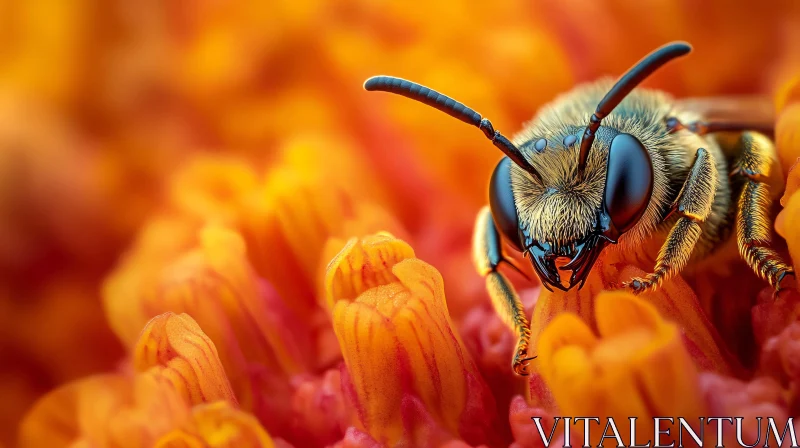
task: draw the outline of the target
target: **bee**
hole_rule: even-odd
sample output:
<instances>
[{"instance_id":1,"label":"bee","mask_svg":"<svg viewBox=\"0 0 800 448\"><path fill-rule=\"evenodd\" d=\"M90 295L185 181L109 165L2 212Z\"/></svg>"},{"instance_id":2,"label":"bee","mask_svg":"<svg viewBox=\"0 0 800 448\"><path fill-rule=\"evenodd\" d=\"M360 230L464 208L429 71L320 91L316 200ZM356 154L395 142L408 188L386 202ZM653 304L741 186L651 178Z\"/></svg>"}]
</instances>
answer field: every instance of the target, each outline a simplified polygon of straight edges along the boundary
<instances>
[{"instance_id":1,"label":"bee","mask_svg":"<svg viewBox=\"0 0 800 448\"><path fill-rule=\"evenodd\" d=\"M674 41L649 53L615 82L607 79L580 85L542 108L513 140L507 139L485 118L467 106L426 87L396 77L376 76L365 81L365 90L391 92L422 102L476 127L505 155L495 168L489 184L489 204L478 215L473 243L475 263L486 282L494 307L519 337L512 365L516 374L527 374L529 326L518 295L498 267L503 262L513 264L501 248L503 240L527 257L544 287L565 290L582 286L602 251L613 247L619 260L650 260L654 265L651 274L621 284L636 294L658 288L664 281L713 254L734 232L740 255L758 276L778 290L786 275L794 275L792 268L770 247L771 203L776 196L774 179L782 177L773 142L766 135L771 129L756 122L710 121L697 102L675 100L665 92L636 87L665 63L691 52L690 44Z\"/></svg>"}]
</instances>

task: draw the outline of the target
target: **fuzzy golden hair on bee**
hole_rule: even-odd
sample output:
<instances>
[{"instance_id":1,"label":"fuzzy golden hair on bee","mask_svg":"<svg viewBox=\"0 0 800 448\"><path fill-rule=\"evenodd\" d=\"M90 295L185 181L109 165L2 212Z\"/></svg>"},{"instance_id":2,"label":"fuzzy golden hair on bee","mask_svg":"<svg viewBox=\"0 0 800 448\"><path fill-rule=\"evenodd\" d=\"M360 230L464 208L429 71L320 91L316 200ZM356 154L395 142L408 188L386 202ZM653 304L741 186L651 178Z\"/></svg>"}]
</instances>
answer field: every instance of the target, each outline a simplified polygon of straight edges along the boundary
<instances>
[{"instance_id":1,"label":"fuzzy golden hair on bee","mask_svg":"<svg viewBox=\"0 0 800 448\"><path fill-rule=\"evenodd\" d=\"M556 98L552 103L543 107L539 113L513 140L520 147L540 174L543 182L539 183L523 170L512 167L512 188L520 210L520 220L529 225L532 236L537 240L567 243L580 239L593 229L596 209L601 203L605 179L610 141L619 133L631 134L640 140L650 154L655 176L650 204L638 224L625 237L626 241L637 242L649 236L659 224L663 211L671 205L670 171L688 169L686 158L680 156L681 144L667 137L668 131L663 119L671 109L671 98L663 92L646 89L636 89L606 118L587 161L584 176L578 176L579 137L585 127L574 124L587 122L596 105L613 84L611 78L579 86L569 93ZM535 150L535 142L543 138L547 141L546 150L539 152ZM578 136L568 148L564 142L566 136Z\"/></svg>"}]
</instances>

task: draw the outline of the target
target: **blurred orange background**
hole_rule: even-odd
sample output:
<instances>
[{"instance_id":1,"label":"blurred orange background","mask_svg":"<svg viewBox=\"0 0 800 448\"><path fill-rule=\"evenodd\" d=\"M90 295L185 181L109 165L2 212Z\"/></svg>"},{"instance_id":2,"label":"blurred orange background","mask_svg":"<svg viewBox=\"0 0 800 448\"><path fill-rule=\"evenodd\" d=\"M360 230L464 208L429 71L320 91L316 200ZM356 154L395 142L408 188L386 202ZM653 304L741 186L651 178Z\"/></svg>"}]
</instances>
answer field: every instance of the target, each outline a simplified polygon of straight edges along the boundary
<instances>
[{"instance_id":1,"label":"blurred orange background","mask_svg":"<svg viewBox=\"0 0 800 448\"><path fill-rule=\"evenodd\" d=\"M420 104L362 90L363 80L374 74L389 74L414 80L455 97L491 119L507 136L517 131L543 104L578 83L604 75L617 76L647 52L671 40L686 40L695 47L692 55L661 70L645 83L682 97L750 93L772 95L800 69L800 1L591 0L472 2L455 0L418 3L368 0L162 1L28 0L0 2L0 398L0 443L12 445L20 417L38 397L59 385L88 374L116 369L125 354L118 327L113 333L102 296L105 282L144 224L164 211L178 209L199 215L222 213L232 184L249 182L244 166L290 189L295 175L273 171L275 166L295 165L329 180L398 222L395 231L413 244L418 256L434 265L443 274L451 313L458 324L471 305L486 302L482 280L472 271L469 246L475 213L486 201L487 179L501 155L474 129ZM321 264L324 239L311 230L301 235L309 235L309 265ZM214 193L217 204L192 197L191 186L199 183ZM225 183L202 170L217 166L229 167ZM291 201L327 201L322 182L318 199L287 193ZM290 241L302 264L304 241ZM266 279L280 275L264 265ZM277 265L292 262L277 258L263 262Z\"/></svg>"}]
</instances>

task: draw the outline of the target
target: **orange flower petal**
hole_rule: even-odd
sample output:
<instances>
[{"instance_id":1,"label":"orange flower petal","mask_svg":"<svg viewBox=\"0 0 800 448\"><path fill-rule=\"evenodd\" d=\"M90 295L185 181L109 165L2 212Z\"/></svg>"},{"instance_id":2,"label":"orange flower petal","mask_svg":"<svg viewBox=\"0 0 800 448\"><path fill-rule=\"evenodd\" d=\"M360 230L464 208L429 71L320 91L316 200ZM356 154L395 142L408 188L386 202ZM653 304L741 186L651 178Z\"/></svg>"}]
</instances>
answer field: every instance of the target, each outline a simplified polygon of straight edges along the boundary
<instances>
[{"instance_id":1,"label":"orange flower petal","mask_svg":"<svg viewBox=\"0 0 800 448\"><path fill-rule=\"evenodd\" d=\"M704 415L705 405L699 397L696 369L689 354L685 349L677 326L664 320L650 301L636 297L626 292L605 292L597 296L596 315L600 337L595 337L586 323L575 315L568 313L557 316L542 333L537 345L539 372L552 391L560 411L566 415L597 415L617 417L624 420L629 416L648 417L666 415L697 416Z\"/></svg>"},{"instance_id":2,"label":"orange flower petal","mask_svg":"<svg viewBox=\"0 0 800 448\"><path fill-rule=\"evenodd\" d=\"M431 412L440 414L448 428L457 434L467 428L460 427L460 420L469 400L468 391L477 394L489 392L479 388L486 387L482 382L472 392L468 376L479 377L476 367L465 350L448 315L441 277L434 267L414 258L396 264L392 271L413 298L396 309L391 317L399 343L406 351L413 373L414 389ZM378 311L390 300L390 295L379 298ZM368 292L361 296L366 303Z\"/></svg>"},{"instance_id":3,"label":"orange flower petal","mask_svg":"<svg viewBox=\"0 0 800 448\"><path fill-rule=\"evenodd\" d=\"M775 96L775 108L779 114L785 111L786 108L795 103L800 102L800 76L796 76L784 83L778 90Z\"/></svg>"},{"instance_id":4,"label":"orange flower petal","mask_svg":"<svg viewBox=\"0 0 800 448\"><path fill-rule=\"evenodd\" d=\"M182 448L231 447L254 448L271 448L275 446L269 435L254 416L237 409L228 402L222 401L201 405L193 408L188 424L161 437L155 444L155 448Z\"/></svg>"},{"instance_id":5,"label":"orange flower petal","mask_svg":"<svg viewBox=\"0 0 800 448\"><path fill-rule=\"evenodd\" d=\"M658 309L647 296L638 297L626 292L617 291L604 293L598 297L596 310L599 333L608 344L617 336L629 339L644 337L650 340L636 350L651 359L640 359L638 385L648 390L651 400L655 400L659 409L666 411L671 410L681 416L683 411L697 411L698 407L691 394L696 388L695 370L689 351L685 349L679 328L676 324L666 321L667 316L659 313ZM617 350L608 350L609 361L616 355L625 354ZM671 388L662 387L665 384L671 384ZM683 391L676 395L675 391Z\"/></svg>"},{"instance_id":6,"label":"orange flower petal","mask_svg":"<svg viewBox=\"0 0 800 448\"><path fill-rule=\"evenodd\" d=\"M604 257L601 255L593 270L589 274L583 288L579 289L575 288L565 293L561 291L550 291L543 288L539 289L538 298L535 302L531 316L531 332L530 341L534 344L541 339L543 331L561 315L577 316L591 326L595 325L594 310L595 296L602 291L616 274L615 269L604 263ZM529 379L529 397L533 404L549 411L556 411L556 405L551 391L538 371L541 362L531 363L533 370Z\"/></svg>"},{"instance_id":7,"label":"orange flower petal","mask_svg":"<svg viewBox=\"0 0 800 448\"><path fill-rule=\"evenodd\" d=\"M787 170L795 164L800 154L800 101L794 101L786 105L779 116L775 128L775 140L781 165Z\"/></svg>"},{"instance_id":8,"label":"orange flower petal","mask_svg":"<svg viewBox=\"0 0 800 448\"><path fill-rule=\"evenodd\" d=\"M159 374L169 379L180 393L191 405L220 400L225 400L235 404L237 402L214 345L191 317L185 314L178 315L166 313L152 319L143 330L142 335L134 351L134 364L137 371L142 372L155 370Z\"/></svg>"},{"instance_id":9,"label":"orange flower petal","mask_svg":"<svg viewBox=\"0 0 800 448\"><path fill-rule=\"evenodd\" d=\"M266 365L275 364L283 371L293 373L301 370L307 348L302 346L299 325L295 317L289 314L282 304L267 287L260 282L247 260L245 243L237 233L222 228L208 227L201 232L201 244L208 267L214 272L219 273L228 284L234 285L236 290L232 295L223 289L219 291L218 299L226 316L232 321L233 330L246 358L264 360L274 357L273 363L261 361ZM263 341L263 345L256 345L259 340Z\"/></svg>"},{"instance_id":10,"label":"orange flower petal","mask_svg":"<svg viewBox=\"0 0 800 448\"><path fill-rule=\"evenodd\" d=\"M686 340L688 349L697 366L703 369L713 369L722 373L728 372L730 363L736 363L721 343L722 341L714 328L708 320L693 291L679 276L664 283L658 290L642 294L655 308L660 315L678 324ZM591 329L603 331L599 326L599 310L596 310L596 297L603 291L610 288L618 288L622 280L643 276L644 272L634 266L627 266L618 271L616 267L606 264L601 257L587 279L584 288L567 291L542 291L533 311L531 328L532 332L531 341L536 341L546 327L554 318L565 312L571 312L583 319Z\"/></svg>"},{"instance_id":11,"label":"orange flower petal","mask_svg":"<svg viewBox=\"0 0 800 448\"><path fill-rule=\"evenodd\" d=\"M325 295L328 306L332 308L336 301L341 300L351 301L370 288L396 280L391 268L401 261L415 256L413 249L406 243L387 233L380 233L375 235L365 237L361 239L355 238L350 239L328 264L325 276Z\"/></svg>"},{"instance_id":12,"label":"orange flower petal","mask_svg":"<svg viewBox=\"0 0 800 448\"><path fill-rule=\"evenodd\" d=\"M781 206L786 207L790 199L800 188L800 157L795 160L788 172L786 182L786 187L780 200ZM775 218L774 227L776 231L782 238L786 239L788 235L789 229L786 228L786 214L784 210L781 210Z\"/></svg>"},{"instance_id":13,"label":"orange flower petal","mask_svg":"<svg viewBox=\"0 0 800 448\"><path fill-rule=\"evenodd\" d=\"M589 367L588 351L593 349L597 341L595 336L585 322L572 313L562 313L552 321L536 340L536 371L532 376L532 381L541 376L548 388L547 392L552 393L560 409L569 413L569 404L576 399L588 385L590 381L580 374L581 370ZM556 355L561 362L571 358L571 362L565 363L566 368L558 378L553 377L550 372L555 370ZM572 389L565 386L572 381L580 382ZM567 408L561 403L567 400ZM535 401L539 401L539 397L534 397Z\"/></svg>"},{"instance_id":14,"label":"orange flower petal","mask_svg":"<svg viewBox=\"0 0 800 448\"><path fill-rule=\"evenodd\" d=\"M583 287L579 289L575 288L567 292L558 290L550 291L542 288L533 310L531 320L531 341L537 341L545 327L555 318L565 312L573 313L589 323L590 327L594 327L594 299L596 295L616 282L619 274L615 268L606 262L603 253L590 272Z\"/></svg>"},{"instance_id":15,"label":"orange flower petal","mask_svg":"<svg viewBox=\"0 0 800 448\"><path fill-rule=\"evenodd\" d=\"M433 422L452 435L460 435L466 440L486 440L491 437L489 423L494 419L493 400L450 321L444 296L441 276L434 268L415 258L397 259L414 256L409 247L386 235L378 235L351 242L329 266L329 288L335 332L340 343L352 386L352 394L360 425L369 433L385 443L391 444L424 434L430 437L440 433L429 426ZM415 406L419 402L430 415L430 422L426 419L411 423L404 416L404 406Z\"/></svg>"},{"instance_id":16,"label":"orange flower petal","mask_svg":"<svg viewBox=\"0 0 800 448\"><path fill-rule=\"evenodd\" d=\"M403 386L398 365L401 360L396 350L398 343L393 333L390 320L380 315L373 307L359 303L340 302L333 309L334 326L356 394L359 399L356 403L359 419L364 428L371 434L379 435L387 441L398 441L402 438L403 428L398 423L402 420L398 404L402 398Z\"/></svg>"},{"instance_id":17,"label":"orange flower petal","mask_svg":"<svg viewBox=\"0 0 800 448\"><path fill-rule=\"evenodd\" d=\"M799 222L800 216L800 194L794 194L789 200L781 213L786 224L784 228L785 238L796 273L798 270L798 260L800 260L800 232L796 232L796 227L787 224Z\"/></svg>"},{"instance_id":18,"label":"orange flower petal","mask_svg":"<svg viewBox=\"0 0 800 448\"><path fill-rule=\"evenodd\" d=\"M800 165L800 157L794 161L789 170L787 175L786 186L783 195L780 200L781 205L785 206L788 201L791 197L800 187L800 168L798 168Z\"/></svg>"},{"instance_id":19,"label":"orange flower petal","mask_svg":"<svg viewBox=\"0 0 800 448\"><path fill-rule=\"evenodd\" d=\"M700 305L695 294L682 278L676 277L665 283L658 290L645 293L640 296L655 306L660 316L677 324L680 329L687 349L700 370L712 370L722 373L727 373L739 366L726 349L724 343L711 323ZM620 278L630 278L644 276L644 272L634 267L630 266L620 270Z\"/></svg>"}]
</instances>

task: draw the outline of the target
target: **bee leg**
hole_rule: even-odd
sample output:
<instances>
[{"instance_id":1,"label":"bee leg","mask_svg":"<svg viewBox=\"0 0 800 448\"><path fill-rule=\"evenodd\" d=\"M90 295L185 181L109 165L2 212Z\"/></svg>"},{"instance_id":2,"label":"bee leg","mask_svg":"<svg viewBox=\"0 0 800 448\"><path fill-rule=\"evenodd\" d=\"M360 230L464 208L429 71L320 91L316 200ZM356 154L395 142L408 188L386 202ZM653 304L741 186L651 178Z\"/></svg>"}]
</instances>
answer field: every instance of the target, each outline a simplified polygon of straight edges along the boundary
<instances>
[{"instance_id":1,"label":"bee leg","mask_svg":"<svg viewBox=\"0 0 800 448\"><path fill-rule=\"evenodd\" d=\"M765 182L776 160L774 144L766 136L753 132L743 132L737 145L742 150L731 174L744 176L746 180L739 197L736 220L736 233L739 251L742 257L758 276L765 280L779 292L782 280L788 275L794 275L793 269L775 251L768 247L771 241L771 230L772 224L770 216L771 199L768 184Z\"/></svg>"},{"instance_id":2,"label":"bee leg","mask_svg":"<svg viewBox=\"0 0 800 448\"><path fill-rule=\"evenodd\" d=\"M534 358L528 356L528 347L530 336L529 323L518 295L507 278L496 269L502 261L511 264L503 255L501 239L492 217L489 207L485 207L478 213L473 239L473 258L478 273L486 278L486 286L495 310L509 328L517 335L518 339L512 364L515 373L522 376L528 375L528 362Z\"/></svg>"},{"instance_id":3,"label":"bee leg","mask_svg":"<svg viewBox=\"0 0 800 448\"><path fill-rule=\"evenodd\" d=\"M717 172L712 155L705 148L699 148L696 153L696 158L673 207L673 213L680 216L670 231L658 254L654 271L643 278L634 278L630 281L622 284L637 294L660 286L662 282L683 269L688 262L695 245L701 236L701 224L710 214L716 190L717 178Z\"/></svg>"}]
</instances>

